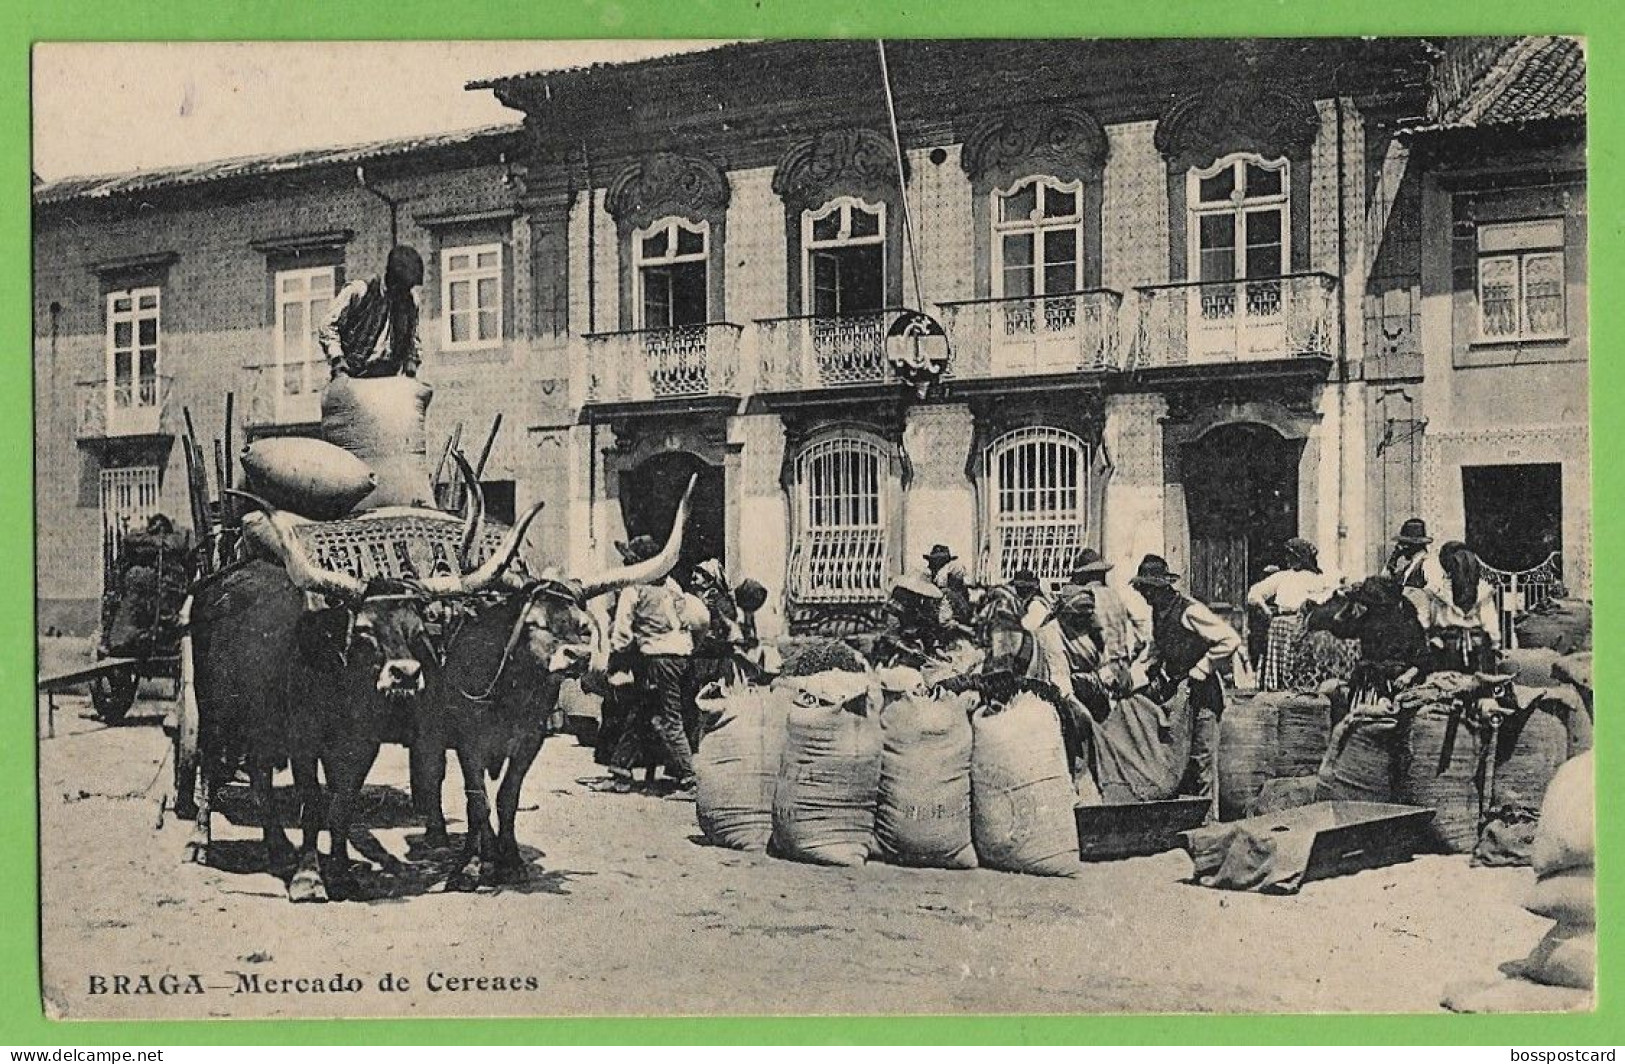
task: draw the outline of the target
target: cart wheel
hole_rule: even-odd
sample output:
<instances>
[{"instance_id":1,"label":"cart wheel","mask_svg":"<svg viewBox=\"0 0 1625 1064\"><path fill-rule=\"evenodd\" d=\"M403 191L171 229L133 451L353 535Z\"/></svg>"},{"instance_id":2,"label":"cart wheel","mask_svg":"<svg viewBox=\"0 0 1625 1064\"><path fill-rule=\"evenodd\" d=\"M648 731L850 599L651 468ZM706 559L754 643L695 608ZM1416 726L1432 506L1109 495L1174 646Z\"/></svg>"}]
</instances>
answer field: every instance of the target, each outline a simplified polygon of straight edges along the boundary
<instances>
[{"instance_id":1,"label":"cart wheel","mask_svg":"<svg viewBox=\"0 0 1625 1064\"><path fill-rule=\"evenodd\" d=\"M116 672L99 677L92 682L90 689L96 717L105 723L112 725L122 721L135 702L140 680L131 670Z\"/></svg>"}]
</instances>

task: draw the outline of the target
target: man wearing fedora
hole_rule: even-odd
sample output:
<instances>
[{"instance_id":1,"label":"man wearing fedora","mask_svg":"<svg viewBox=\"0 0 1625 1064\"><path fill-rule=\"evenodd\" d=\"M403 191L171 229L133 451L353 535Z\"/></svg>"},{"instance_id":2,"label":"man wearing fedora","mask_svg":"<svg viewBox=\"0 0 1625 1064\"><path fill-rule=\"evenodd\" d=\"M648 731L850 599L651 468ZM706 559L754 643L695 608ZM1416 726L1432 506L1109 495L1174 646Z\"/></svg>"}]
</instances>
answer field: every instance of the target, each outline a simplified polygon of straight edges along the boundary
<instances>
[{"instance_id":1,"label":"man wearing fedora","mask_svg":"<svg viewBox=\"0 0 1625 1064\"><path fill-rule=\"evenodd\" d=\"M1413 517L1404 521L1395 537L1393 550L1385 567L1385 573L1406 588L1424 589L1444 597L1446 580L1443 568L1428 549L1433 541L1423 519Z\"/></svg>"},{"instance_id":2,"label":"man wearing fedora","mask_svg":"<svg viewBox=\"0 0 1625 1064\"><path fill-rule=\"evenodd\" d=\"M1215 756L1217 748L1218 720L1224 709L1223 690L1217 671L1244 645L1235 630L1206 606L1181 593L1175 586L1179 575L1170 571L1164 557L1146 554L1130 584L1146 601L1152 610L1152 683L1147 693L1158 702L1166 705L1184 685L1193 711L1191 758L1196 788L1203 795L1216 797Z\"/></svg>"},{"instance_id":3,"label":"man wearing fedora","mask_svg":"<svg viewBox=\"0 0 1625 1064\"><path fill-rule=\"evenodd\" d=\"M1074 557L1068 581L1056 593L1058 611L1065 615L1073 601L1081 603L1086 599L1093 626L1099 637L1102 667L1125 681L1130 663L1137 657L1144 643L1142 633L1121 597L1106 583L1107 575L1114 567L1092 548L1084 548Z\"/></svg>"},{"instance_id":4,"label":"man wearing fedora","mask_svg":"<svg viewBox=\"0 0 1625 1064\"><path fill-rule=\"evenodd\" d=\"M942 592L947 619L962 625L970 625L972 618L968 573L955 554L944 544L935 544L923 558L926 564L926 578Z\"/></svg>"}]
</instances>

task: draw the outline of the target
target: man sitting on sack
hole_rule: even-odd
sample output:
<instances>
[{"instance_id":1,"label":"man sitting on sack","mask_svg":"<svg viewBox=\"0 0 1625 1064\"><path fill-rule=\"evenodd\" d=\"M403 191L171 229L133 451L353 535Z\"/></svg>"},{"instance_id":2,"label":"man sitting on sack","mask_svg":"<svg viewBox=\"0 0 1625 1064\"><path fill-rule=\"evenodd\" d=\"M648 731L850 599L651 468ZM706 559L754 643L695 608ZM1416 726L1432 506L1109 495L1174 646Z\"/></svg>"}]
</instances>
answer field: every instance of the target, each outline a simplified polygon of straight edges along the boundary
<instances>
[{"instance_id":1,"label":"man sitting on sack","mask_svg":"<svg viewBox=\"0 0 1625 1064\"><path fill-rule=\"evenodd\" d=\"M390 250L383 275L349 283L335 296L327 319L318 332L317 343L328 361L334 378L341 373L354 378L384 377L400 375L415 376L422 356L418 328L418 293L424 281L424 265L417 251L407 245L398 245Z\"/></svg>"}]
</instances>

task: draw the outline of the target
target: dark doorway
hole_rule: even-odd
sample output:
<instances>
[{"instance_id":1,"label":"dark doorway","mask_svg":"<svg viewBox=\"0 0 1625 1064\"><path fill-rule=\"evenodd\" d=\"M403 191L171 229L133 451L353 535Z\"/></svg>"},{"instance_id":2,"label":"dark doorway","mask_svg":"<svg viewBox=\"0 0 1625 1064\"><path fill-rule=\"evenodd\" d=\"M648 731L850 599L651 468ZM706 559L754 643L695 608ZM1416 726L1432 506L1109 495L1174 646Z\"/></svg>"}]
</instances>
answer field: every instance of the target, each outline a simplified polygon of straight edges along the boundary
<instances>
[{"instance_id":1,"label":"dark doorway","mask_svg":"<svg viewBox=\"0 0 1625 1064\"><path fill-rule=\"evenodd\" d=\"M1562 556L1562 467L1558 463L1462 467L1466 543L1488 564L1499 569L1516 572L1537 567L1555 552Z\"/></svg>"},{"instance_id":2,"label":"dark doorway","mask_svg":"<svg viewBox=\"0 0 1625 1064\"><path fill-rule=\"evenodd\" d=\"M1264 575L1265 566L1280 563L1281 544L1298 533L1298 470L1303 441L1286 439L1263 425L1244 423L1221 426L1182 447L1181 466L1190 530L1189 593L1197 600L1219 608L1242 629L1246 590Z\"/></svg>"},{"instance_id":3,"label":"dark doorway","mask_svg":"<svg viewBox=\"0 0 1625 1064\"><path fill-rule=\"evenodd\" d=\"M708 558L726 561L724 469L707 464L689 452L669 451L650 457L634 469L621 473L619 486L622 514L628 536L649 535L664 543L682 493L691 475L698 474L688 527L685 532L681 556L674 575L683 582L692 566Z\"/></svg>"}]
</instances>

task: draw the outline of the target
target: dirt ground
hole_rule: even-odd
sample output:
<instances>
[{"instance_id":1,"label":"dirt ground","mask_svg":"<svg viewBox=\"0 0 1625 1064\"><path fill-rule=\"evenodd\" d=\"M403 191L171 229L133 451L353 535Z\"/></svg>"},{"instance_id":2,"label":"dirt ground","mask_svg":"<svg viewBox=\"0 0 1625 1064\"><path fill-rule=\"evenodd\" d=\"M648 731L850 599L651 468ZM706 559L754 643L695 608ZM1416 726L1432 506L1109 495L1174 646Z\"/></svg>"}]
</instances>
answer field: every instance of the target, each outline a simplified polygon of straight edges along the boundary
<instances>
[{"instance_id":1,"label":"dirt ground","mask_svg":"<svg viewBox=\"0 0 1625 1064\"><path fill-rule=\"evenodd\" d=\"M213 867L181 862L191 825L158 814L170 773L158 702L142 703L128 725L110 729L91 719L84 699L58 700L55 738L41 741L44 982L49 1013L64 1018L274 1016L1008 1012L1435 1011L1446 984L1494 977L1498 963L1523 955L1550 925L1519 908L1533 877L1527 869L1472 869L1464 857L1435 857L1310 885L1294 898L1224 893L1186 883L1191 864L1182 853L1088 866L1077 879L1049 880L983 870L825 869L710 848L698 837L693 801L590 792L582 783L600 775L588 751L569 738L550 740L526 786L518 832L533 874L525 886L472 895L442 893L448 856L423 853L409 811L405 750L387 747L364 795L363 883L373 900L294 907L265 867L256 829L217 816ZM331 981L336 975L360 981L357 991L270 992L273 979ZM449 814L461 814L461 784L452 768L444 795ZM407 992L379 989L386 974L411 981Z\"/></svg>"}]
</instances>

